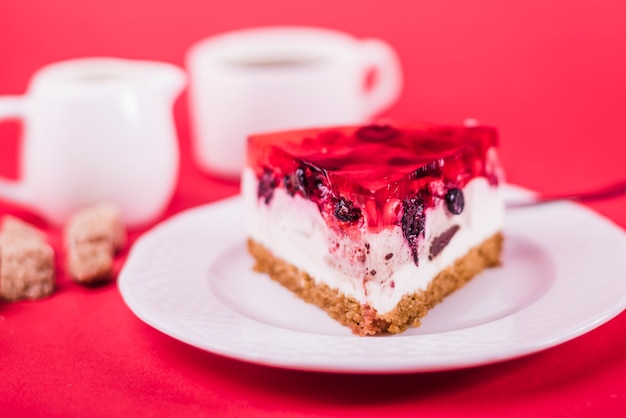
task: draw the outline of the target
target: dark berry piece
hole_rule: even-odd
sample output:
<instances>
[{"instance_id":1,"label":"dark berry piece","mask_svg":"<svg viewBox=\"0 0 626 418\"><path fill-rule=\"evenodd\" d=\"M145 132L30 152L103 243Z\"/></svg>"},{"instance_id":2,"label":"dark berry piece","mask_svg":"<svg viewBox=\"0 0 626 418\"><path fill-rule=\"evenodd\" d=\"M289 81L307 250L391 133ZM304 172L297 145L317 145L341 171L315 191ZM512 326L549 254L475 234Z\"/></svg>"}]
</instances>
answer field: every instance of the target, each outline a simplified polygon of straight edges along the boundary
<instances>
[{"instance_id":1,"label":"dark berry piece","mask_svg":"<svg viewBox=\"0 0 626 418\"><path fill-rule=\"evenodd\" d=\"M429 259L433 259L435 257L447 246L450 241L460 228L458 225L454 225L444 232L438 236L434 238L431 244L429 251Z\"/></svg>"},{"instance_id":2,"label":"dark berry piece","mask_svg":"<svg viewBox=\"0 0 626 418\"><path fill-rule=\"evenodd\" d=\"M321 197L325 195L328 190L324 183L324 179L325 177L322 171L318 168L306 163L302 163L295 171L294 176L295 185L297 190L300 190L304 197L310 199L313 197Z\"/></svg>"},{"instance_id":3,"label":"dark berry piece","mask_svg":"<svg viewBox=\"0 0 626 418\"><path fill-rule=\"evenodd\" d=\"M410 247L415 264L418 265L418 253L417 249L418 245L418 237L424 233L425 227L425 210L424 201L421 196L416 196L404 200L403 203L402 227L403 235Z\"/></svg>"},{"instance_id":4,"label":"dark berry piece","mask_svg":"<svg viewBox=\"0 0 626 418\"><path fill-rule=\"evenodd\" d=\"M452 188L446 193L445 198L448 210L454 214L459 214L463 212L464 206L464 197L463 193L460 189L456 188Z\"/></svg>"},{"instance_id":5,"label":"dark berry piece","mask_svg":"<svg viewBox=\"0 0 626 418\"><path fill-rule=\"evenodd\" d=\"M393 253L389 253L385 255L385 260L389 260L393 257Z\"/></svg>"},{"instance_id":6,"label":"dark berry piece","mask_svg":"<svg viewBox=\"0 0 626 418\"><path fill-rule=\"evenodd\" d=\"M370 274L373 276L374 276L378 273L377 272L375 269L371 269L373 270L370 270Z\"/></svg>"},{"instance_id":7,"label":"dark berry piece","mask_svg":"<svg viewBox=\"0 0 626 418\"><path fill-rule=\"evenodd\" d=\"M441 177L442 173L441 160L436 160L424 165L413 172L412 175L413 178L421 178L430 176L435 177Z\"/></svg>"},{"instance_id":8,"label":"dark berry piece","mask_svg":"<svg viewBox=\"0 0 626 418\"><path fill-rule=\"evenodd\" d=\"M358 220L361 216L361 209L354 207L353 203L345 198L341 197L335 204L335 208L334 213L337 218L338 219L343 222L353 222Z\"/></svg>"},{"instance_id":9,"label":"dark berry piece","mask_svg":"<svg viewBox=\"0 0 626 418\"><path fill-rule=\"evenodd\" d=\"M268 168L264 168L263 174L261 176L259 180L258 189L258 198L263 198L265 203L268 204L273 197L274 191L278 184L277 180L274 176L272 171Z\"/></svg>"},{"instance_id":10,"label":"dark berry piece","mask_svg":"<svg viewBox=\"0 0 626 418\"><path fill-rule=\"evenodd\" d=\"M283 182L285 189L289 195L293 197L296 193L298 190L294 176L290 175L288 175L284 177Z\"/></svg>"},{"instance_id":11,"label":"dark berry piece","mask_svg":"<svg viewBox=\"0 0 626 418\"><path fill-rule=\"evenodd\" d=\"M301 166L295 170L294 177L295 183L294 185L296 189L302 191L304 195L305 193L307 182L306 173L304 168L305 167Z\"/></svg>"},{"instance_id":12,"label":"dark berry piece","mask_svg":"<svg viewBox=\"0 0 626 418\"><path fill-rule=\"evenodd\" d=\"M355 134L358 139L364 142L380 142L390 140L396 138L400 133L399 131L392 127L388 125L368 125L358 129Z\"/></svg>"}]
</instances>

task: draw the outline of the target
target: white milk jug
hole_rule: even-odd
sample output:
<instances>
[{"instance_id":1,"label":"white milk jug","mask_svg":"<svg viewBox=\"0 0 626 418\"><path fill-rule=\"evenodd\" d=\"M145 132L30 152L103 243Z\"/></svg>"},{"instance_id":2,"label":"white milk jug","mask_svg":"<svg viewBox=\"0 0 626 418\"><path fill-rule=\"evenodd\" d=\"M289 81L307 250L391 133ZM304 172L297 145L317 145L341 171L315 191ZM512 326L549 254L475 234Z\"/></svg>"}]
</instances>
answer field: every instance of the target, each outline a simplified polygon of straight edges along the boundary
<instances>
[{"instance_id":1,"label":"white milk jug","mask_svg":"<svg viewBox=\"0 0 626 418\"><path fill-rule=\"evenodd\" d=\"M29 207L53 223L60 225L77 209L94 203L108 202L119 206L126 225L137 226L148 223L159 217L168 205L177 182L179 163L179 147L172 112L174 102L186 84L186 74L176 66L159 62L126 60L113 58L85 58L51 64L38 71L32 79L25 96L0 96L0 119L19 118L24 122L20 168L20 177L16 182L0 178L0 197Z\"/></svg>"}]
</instances>

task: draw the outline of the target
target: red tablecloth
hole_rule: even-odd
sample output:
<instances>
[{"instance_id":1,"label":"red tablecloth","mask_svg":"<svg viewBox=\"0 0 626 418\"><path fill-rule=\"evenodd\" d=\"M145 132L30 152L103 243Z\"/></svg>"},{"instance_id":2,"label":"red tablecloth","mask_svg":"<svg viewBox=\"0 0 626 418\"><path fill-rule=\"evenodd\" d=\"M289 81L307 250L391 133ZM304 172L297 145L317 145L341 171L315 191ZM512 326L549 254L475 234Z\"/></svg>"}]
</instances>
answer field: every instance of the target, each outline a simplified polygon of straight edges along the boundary
<instances>
[{"instance_id":1,"label":"red tablecloth","mask_svg":"<svg viewBox=\"0 0 626 418\"><path fill-rule=\"evenodd\" d=\"M626 408L626 313L584 336L541 353L495 365L460 371L392 376L342 375L289 371L239 362L196 349L162 334L140 321L125 305L115 284L86 288L71 282L60 270L55 295L45 300L0 305L0 416L90 416L360 416L585 416L619 416ZM235 193L238 185L187 172L169 213ZM602 211L622 214L613 216L622 226L626 224L625 201L621 199L599 205ZM33 221L37 220L26 212L0 204L0 211L13 213ZM51 241L59 246L59 231L49 230Z\"/></svg>"},{"instance_id":2,"label":"red tablecloth","mask_svg":"<svg viewBox=\"0 0 626 418\"><path fill-rule=\"evenodd\" d=\"M503 159L510 182L548 192L577 190L623 178L626 149L626 58L623 53L626 42L625 7L618 2L482 2L470 6L463 1L301 1L278 7L275 3L237 0L222 3L185 0L156 2L111 0L104 2L55 1L2 3L0 9L0 94L22 94L33 71L47 62L85 55L109 55L166 60L183 66L184 49L199 38L228 29L269 24L301 24L329 26L363 36L378 36L392 43L402 58L406 79L403 97L385 116L403 122L424 120L455 123L470 115L501 129ZM465 370L423 374L362 376L288 371L230 360L189 346L156 331L138 319L123 302L115 283L89 289L72 283L60 269L55 294L46 300L0 305L0 416L92 417L129 416L509 416L626 416L626 313L579 338L537 354L499 364ZM186 101L184 95L174 109L183 153L180 183L166 217L185 209L237 193L239 185L199 174L190 157ZM17 176L18 142L14 127L0 123L0 175ZM626 227L626 198L590 205L622 228ZM48 228L30 212L0 201L0 214L13 213L45 229L58 250L60 232ZM133 241L143 231L132 232Z\"/></svg>"}]
</instances>

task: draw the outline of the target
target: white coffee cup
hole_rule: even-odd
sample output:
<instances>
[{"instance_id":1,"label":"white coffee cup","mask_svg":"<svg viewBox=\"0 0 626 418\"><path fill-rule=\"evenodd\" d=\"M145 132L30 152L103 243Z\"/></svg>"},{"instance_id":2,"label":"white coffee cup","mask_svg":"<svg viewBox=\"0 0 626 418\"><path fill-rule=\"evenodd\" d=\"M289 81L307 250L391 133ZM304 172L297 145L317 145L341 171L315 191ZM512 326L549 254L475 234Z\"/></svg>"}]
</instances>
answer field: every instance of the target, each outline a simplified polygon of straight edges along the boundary
<instances>
[{"instance_id":1,"label":"white coffee cup","mask_svg":"<svg viewBox=\"0 0 626 418\"><path fill-rule=\"evenodd\" d=\"M153 221L164 211L172 197L178 176L179 158L178 142L172 112L174 101L186 84L186 75L180 68L161 62L127 60L112 58L85 58L51 64L40 69L31 80L27 93L22 96L0 96L0 119L21 118L24 122L24 134L20 165L21 176L16 182L0 178L0 198L11 200L31 208L54 224L63 224L77 210L87 205L105 202L118 205L126 225L137 226Z\"/></svg>"},{"instance_id":2,"label":"white coffee cup","mask_svg":"<svg viewBox=\"0 0 626 418\"><path fill-rule=\"evenodd\" d=\"M244 164L246 139L249 134L296 128L364 123L389 106L399 97L402 84L401 67L397 55L387 43L376 39L359 39L344 33L326 29L303 27L266 27L230 32L203 40L192 46L187 55L187 65L190 75L190 109L193 131L193 151L199 167L208 172L228 177L239 176ZM370 87L366 88L367 80L375 73Z\"/></svg>"}]
</instances>

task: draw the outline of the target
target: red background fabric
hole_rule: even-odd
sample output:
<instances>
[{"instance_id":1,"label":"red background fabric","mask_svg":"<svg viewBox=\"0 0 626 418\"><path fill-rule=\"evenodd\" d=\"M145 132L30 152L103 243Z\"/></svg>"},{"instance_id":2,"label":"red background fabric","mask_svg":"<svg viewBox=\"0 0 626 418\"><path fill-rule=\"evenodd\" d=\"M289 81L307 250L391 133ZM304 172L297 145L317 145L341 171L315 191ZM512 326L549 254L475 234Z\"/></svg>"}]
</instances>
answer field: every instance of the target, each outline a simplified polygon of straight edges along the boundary
<instances>
[{"instance_id":1,"label":"red background fabric","mask_svg":"<svg viewBox=\"0 0 626 418\"><path fill-rule=\"evenodd\" d=\"M626 5L619 1L531 1L517 2L444 0L437 2L402 0L203 1L197 0L30 1L0 3L0 94L22 94L31 76L42 65L63 59L99 55L161 60L184 66L184 52L195 41L227 30L277 24L313 25L339 29L361 37L379 37L392 44L400 56L405 74L405 87L399 101L382 116L404 123L423 121L457 123L470 116L500 129L502 146L501 153L509 181L544 192L573 191L625 178L626 140ZM124 304L115 284L87 289L71 282L60 268L55 295L39 302L0 303L0 416L92 417L107 416L481 416L624 416L626 408L626 313L582 337L540 353L495 365L459 371L393 376L355 376L289 371L238 362L187 346L143 324ZM238 184L201 174L191 160L187 101L184 93L174 108L180 140L182 164L178 189L166 215L237 193ZM19 124L0 122L0 176L18 177ZM589 205L622 228L626 227L626 200L622 198ZM45 229L58 249L60 234L25 209L0 201L0 214L12 213ZM143 231L132 231L133 240Z\"/></svg>"}]
</instances>

